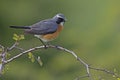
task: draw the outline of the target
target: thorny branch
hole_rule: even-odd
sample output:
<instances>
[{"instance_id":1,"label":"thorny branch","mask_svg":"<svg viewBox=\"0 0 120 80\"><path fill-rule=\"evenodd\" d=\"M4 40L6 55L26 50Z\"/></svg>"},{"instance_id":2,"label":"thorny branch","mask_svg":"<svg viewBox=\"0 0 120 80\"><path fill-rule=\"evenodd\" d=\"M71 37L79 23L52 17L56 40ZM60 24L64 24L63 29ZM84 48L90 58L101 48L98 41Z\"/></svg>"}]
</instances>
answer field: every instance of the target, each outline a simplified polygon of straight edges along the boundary
<instances>
[{"instance_id":1,"label":"thorny branch","mask_svg":"<svg viewBox=\"0 0 120 80\"><path fill-rule=\"evenodd\" d=\"M23 49L18 47L18 42L15 42L11 47L6 49L1 45L0 46L0 47L2 50L0 57L1 57L0 71L0 75L2 75L2 71L4 68L5 64L9 64L7 63L11 62L16 59L23 55L29 53L27 52L31 52L39 49L43 49L46 47L44 46L40 46L28 49L29 50L23 50ZM93 80L90 72L90 69L98 71L101 71L106 73L109 74L116 76L118 79L119 77L119 76L113 72L109 71L105 69L96 68L92 67L85 62L79 57L77 56L75 52L72 51L60 46L48 45L47 44L46 48L52 48L67 52L68 53L72 54L76 59L77 60L82 64L84 65L86 69L87 75L83 76L77 78L76 80L80 80L80 78L88 77L90 79L88 80ZM15 48L20 50L23 51L18 54L6 60L6 56L7 52L8 52L14 49Z\"/></svg>"}]
</instances>

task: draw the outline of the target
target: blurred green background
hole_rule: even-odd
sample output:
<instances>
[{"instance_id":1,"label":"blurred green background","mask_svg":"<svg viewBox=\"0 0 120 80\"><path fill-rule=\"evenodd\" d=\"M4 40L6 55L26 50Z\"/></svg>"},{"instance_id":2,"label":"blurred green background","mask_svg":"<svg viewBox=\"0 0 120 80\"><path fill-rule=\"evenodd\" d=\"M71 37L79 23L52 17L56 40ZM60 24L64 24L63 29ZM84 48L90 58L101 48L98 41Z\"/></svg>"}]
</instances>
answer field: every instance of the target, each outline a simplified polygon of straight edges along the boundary
<instances>
[{"instance_id":1,"label":"blurred green background","mask_svg":"<svg viewBox=\"0 0 120 80\"><path fill-rule=\"evenodd\" d=\"M112 71L116 69L119 74L120 70L120 0L0 0L0 44L1 44L7 47L11 46L14 42L12 38L13 34L15 33L19 34L23 34L23 31L21 30L10 29L9 26L12 25L24 26L33 24L39 21L44 19L53 17L54 15L58 13L62 13L66 16L68 20L65 24L64 30L62 32L59 37L55 40L51 42L52 44L56 45L60 45L72 50L87 63L90 64L95 67L102 68L106 68ZM81 76L86 74L86 71L83 65L82 65L77 61L75 59L72 55L58 50L52 49L43 50L45 49L41 50L38 50L32 53L34 53L37 57L37 55L41 56L41 58L43 62L43 66L41 68L37 62L32 63L28 58L28 55L25 55L8 64L9 65L5 68L9 68L1 78L0 80L73 80L77 77L81 75ZM26 39L20 42L20 46L24 48L25 49L29 49L29 48L41 45L40 41L32 36L33 35L25 35ZM114 78L110 75L101 72L95 71L92 70L91 72L95 80L101 80L98 78L102 78L105 80L116 80L116 78ZM14 55L18 53L18 51L13 51L10 55ZM80 79L83 80L88 80L88 78L83 78L85 79Z\"/></svg>"}]
</instances>

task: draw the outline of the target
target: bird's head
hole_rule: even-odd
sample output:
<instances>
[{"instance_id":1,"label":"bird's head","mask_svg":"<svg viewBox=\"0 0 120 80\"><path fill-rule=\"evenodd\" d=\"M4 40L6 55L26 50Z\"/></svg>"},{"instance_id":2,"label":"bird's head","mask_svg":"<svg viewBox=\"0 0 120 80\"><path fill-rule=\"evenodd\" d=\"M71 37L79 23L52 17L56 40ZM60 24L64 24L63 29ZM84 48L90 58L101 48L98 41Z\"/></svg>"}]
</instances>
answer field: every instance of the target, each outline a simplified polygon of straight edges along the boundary
<instances>
[{"instance_id":1,"label":"bird's head","mask_svg":"<svg viewBox=\"0 0 120 80\"><path fill-rule=\"evenodd\" d=\"M67 19L65 18L67 17L63 16L65 15L60 13L56 15L52 18L55 19L57 24L61 24L62 23L63 25L64 21L65 23Z\"/></svg>"}]
</instances>

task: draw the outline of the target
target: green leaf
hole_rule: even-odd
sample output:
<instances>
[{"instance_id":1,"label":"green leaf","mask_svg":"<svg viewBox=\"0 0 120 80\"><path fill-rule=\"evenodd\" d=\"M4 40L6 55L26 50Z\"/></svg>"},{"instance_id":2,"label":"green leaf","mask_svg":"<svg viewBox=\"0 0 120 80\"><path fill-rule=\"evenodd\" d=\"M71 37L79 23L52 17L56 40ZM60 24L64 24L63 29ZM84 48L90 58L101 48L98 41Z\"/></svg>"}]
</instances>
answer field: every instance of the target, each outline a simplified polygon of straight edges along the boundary
<instances>
[{"instance_id":1,"label":"green leaf","mask_svg":"<svg viewBox=\"0 0 120 80\"><path fill-rule=\"evenodd\" d=\"M18 41L19 37L17 34L13 34L13 40Z\"/></svg>"},{"instance_id":2,"label":"green leaf","mask_svg":"<svg viewBox=\"0 0 120 80\"><path fill-rule=\"evenodd\" d=\"M17 41L18 39L15 37L13 37L13 40Z\"/></svg>"},{"instance_id":3,"label":"green leaf","mask_svg":"<svg viewBox=\"0 0 120 80\"><path fill-rule=\"evenodd\" d=\"M120 80L120 78L117 78L117 80Z\"/></svg>"},{"instance_id":4,"label":"green leaf","mask_svg":"<svg viewBox=\"0 0 120 80\"><path fill-rule=\"evenodd\" d=\"M24 35L21 35L13 34L13 40L18 41L25 39Z\"/></svg>"},{"instance_id":5,"label":"green leaf","mask_svg":"<svg viewBox=\"0 0 120 80\"><path fill-rule=\"evenodd\" d=\"M28 54L28 58L32 61L30 62L35 62L35 58L33 54L30 52Z\"/></svg>"},{"instance_id":6,"label":"green leaf","mask_svg":"<svg viewBox=\"0 0 120 80\"><path fill-rule=\"evenodd\" d=\"M42 60L41 60L40 56L38 56L37 60L40 66L44 65L43 64Z\"/></svg>"},{"instance_id":7,"label":"green leaf","mask_svg":"<svg viewBox=\"0 0 120 80\"><path fill-rule=\"evenodd\" d=\"M18 35L14 33L13 36L18 38L19 36Z\"/></svg>"},{"instance_id":8,"label":"green leaf","mask_svg":"<svg viewBox=\"0 0 120 80\"><path fill-rule=\"evenodd\" d=\"M25 39L24 35L20 35L19 38L19 40L21 40Z\"/></svg>"}]
</instances>

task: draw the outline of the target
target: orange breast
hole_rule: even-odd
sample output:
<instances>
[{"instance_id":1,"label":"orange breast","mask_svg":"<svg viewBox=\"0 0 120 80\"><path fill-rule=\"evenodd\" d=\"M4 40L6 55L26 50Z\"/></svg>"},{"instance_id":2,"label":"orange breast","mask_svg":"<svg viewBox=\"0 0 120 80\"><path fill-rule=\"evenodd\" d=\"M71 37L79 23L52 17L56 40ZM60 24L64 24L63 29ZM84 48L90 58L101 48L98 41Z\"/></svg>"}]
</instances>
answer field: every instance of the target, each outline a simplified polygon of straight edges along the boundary
<instances>
[{"instance_id":1,"label":"orange breast","mask_svg":"<svg viewBox=\"0 0 120 80\"><path fill-rule=\"evenodd\" d=\"M55 39L59 34L62 30L63 28L63 26L59 25L58 29L56 30L57 31L51 34L43 35L42 38L49 41Z\"/></svg>"}]
</instances>

